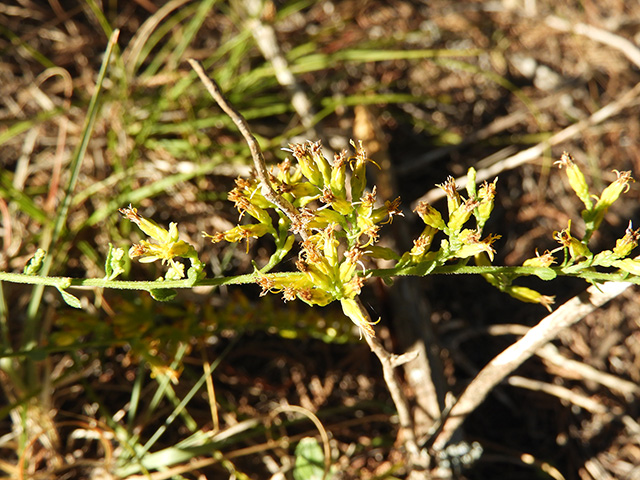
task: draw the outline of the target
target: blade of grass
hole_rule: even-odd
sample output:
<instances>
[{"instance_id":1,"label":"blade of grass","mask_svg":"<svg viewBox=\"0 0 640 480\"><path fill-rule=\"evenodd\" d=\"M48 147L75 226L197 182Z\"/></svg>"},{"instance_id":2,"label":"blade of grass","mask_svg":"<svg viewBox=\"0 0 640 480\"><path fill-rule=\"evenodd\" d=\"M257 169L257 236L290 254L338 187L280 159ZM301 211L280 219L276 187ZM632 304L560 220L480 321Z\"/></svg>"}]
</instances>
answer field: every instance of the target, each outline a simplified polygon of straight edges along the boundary
<instances>
[{"instance_id":1,"label":"blade of grass","mask_svg":"<svg viewBox=\"0 0 640 480\"><path fill-rule=\"evenodd\" d=\"M123 53L123 58L127 66L126 71L129 77L133 77L138 68L149 54L163 37L185 18L190 15L193 8L197 8L197 5L189 5L181 9L181 7L190 0L172 0L161 7L150 17L146 20L136 32ZM176 11L175 15L169 16L173 11Z\"/></svg>"},{"instance_id":2,"label":"blade of grass","mask_svg":"<svg viewBox=\"0 0 640 480\"><path fill-rule=\"evenodd\" d=\"M60 108L55 108L38 113L35 117L27 120L17 121L8 126L6 130L0 132L0 146L6 143L10 140L24 132L51 119L64 112L64 109Z\"/></svg>"},{"instance_id":3,"label":"blade of grass","mask_svg":"<svg viewBox=\"0 0 640 480\"><path fill-rule=\"evenodd\" d=\"M94 225L109 216L114 214L118 209L130 203L135 204L146 198L151 198L161 193L165 192L168 188L181 182L187 181L195 177L206 174L212 171L224 161L229 161L220 155L215 155L213 160L194 167L192 171L179 173L167 176L158 181L135 190L123 193L108 203L105 207L95 211L79 228Z\"/></svg>"},{"instance_id":4,"label":"blade of grass","mask_svg":"<svg viewBox=\"0 0 640 480\"><path fill-rule=\"evenodd\" d=\"M217 0L203 0L198 4L198 8L194 16L181 33L182 33L180 40L168 60L167 65L170 69L175 68L182 58L186 50L202 26L209 12L217 2Z\"/></svg>"},{"instance_id":5,"label":"blade of grass","mask_svg":"<svg viewBox=\"0 0 640 480\"><path fill-rule=\"evenodd\" d=\"M13 203L17 204L20 212L25 213L40 225L51 228L52 222L51 218L27 195L14 187L9 173L5 171L0 171L0 197L8 200Z\"/></svg>"},{"instance_id":6,"label":"blade of grass","mask_svg":"<svg viewBox=\"0 0 640 480\"><path fill-rule=\"evenodd\" d=\"M85 155L99 108L98 101L111 57L120 32L116 29L109 40L103 61L98 76L95 90L88 106L87 116L83 130L81 142L76 149L70 163L71 174L62 203L57 213L52 231L48 230L43 236L41 247L46 251L58 242L66 222L81 164ZM34 345L36 333L37 314L44 287L35 286L27 311L27 320L25 325L23 347L28 348ZM53 255L49 252L45 257L41 271L42 276L47 276L52 264Z\"/></svg>"},{"instance_id":7,"label":"blade of grass","mask_svg":"<svg viewBox=\"0 0 640 480\"><path fill-rule=\"evenodd\" d=\"M143 379L145 378L144 371L144 363L141 362L138 367L138 373L132 388L129 403L129 408L127 414L127 429L130 434L133 435L134 420L135 420L141 396ZM151 413L147 409L148 415Z\"/></svg>"},{"instance_id":8,"label":"blade of grass","mask_svg":"<svg viewBox=\"0 0 640 480\"><path fill-rule=\"evenodd\" d=\"M216 360L213 364L208 372L202 374L198 380L166 419L163 425L159 427L151 438L147 441L142 450L142 453L146 453L166 431L167 429L175 419L185 411L187 405L198 392L206 381L208 375L211 375L215 369L226 355L234 347L238 337L233 340Z\"/></svg>"},{"instance_id":9,"label":"blade of grass","mask_svg":"<svg viewBox=\"0 0 640 480\"><path fill-rule=\"evenodd\" d=\"M32 58L46 68L52 68L57 66L54 63L36 49L27 43L23 41L20 37L4 26L0 25L0 34L8 38L11 43L14 47L18 47L22 48L32 56Z\"/></svg>"}]
</instances>

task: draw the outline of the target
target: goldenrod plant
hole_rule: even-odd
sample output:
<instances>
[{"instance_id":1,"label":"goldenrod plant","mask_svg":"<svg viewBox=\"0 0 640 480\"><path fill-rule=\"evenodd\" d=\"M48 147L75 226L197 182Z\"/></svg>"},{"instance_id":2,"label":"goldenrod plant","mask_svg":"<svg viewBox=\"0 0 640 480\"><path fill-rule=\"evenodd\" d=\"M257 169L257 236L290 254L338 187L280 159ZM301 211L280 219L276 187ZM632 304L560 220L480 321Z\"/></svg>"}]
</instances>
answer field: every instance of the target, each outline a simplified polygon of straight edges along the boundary
<instances>
[{"instance_id":1,"label":"goldenrod plant","mask_svg":"<svg viewBox=\"0 0 640 480\"><path fill-rule=\"evenodd\" d=\"M537 303L550 310L554 298L514 282L520 277L535 276L548 281L560 276L578 277L594 284L612 280L640 284L640 256L632 257L640 232L631 225L611 249L593 253L589 241L613 203L630 188L631 172L616 172L618 177L597 196L589 191L584 175L568 153L563 154L558 164L567 173L570 185L584 205L585 234L580 239L572 232L570 223L552 235L559 247L528 259L520 266L493 266L499 234L484 232L499 191L498 179L476 185L476 171L470 168L464 193L451 177L439 186L446 195L446 212L421 201L414 211L426 225L406 252L379 245L384 226L403 217L401 199L378 202L375 186L367 185L367 167L376 167L360 142L351 142L352 151L341 151L329 161L319 141L290 144L285 150L290 156L272 169L267 169L262 152L244 120L222 96L214 83L207 79L198 63L192 63L205 85L241 131L249 145L256 173L248 178L238 178L228 197L239 212L238 224L229 230L202 232L212 242L244 243L248 253L251 240L269 236L273 241L273 253L264 265L253 264L253 271L234 277L208 277L195 247L181 239L178 224L171 222L168 229L141 214L135 205L122 206L119 211L148 237L129 247L128 258L143 263L160 261L167 271L154 281L118 280L128 267L124 248L110 246L102 278L49 277L46 250L39 249L20 274L0 271L0 281L56 287L68 305L82 309L82 301L68 290L73 287L86 287L148 291L155 300L168 301L175 297L176 289L252 283L262 287L261 295L280 293L285 301L300 300L310 306L322 307L336 301L382 363L384 378L397 409L410 466L427 465L412 428L407 401L392 369L411 358L389 354L376 337L375 324L358 298L367 280L375 276L389 282L395 277L443 274L478 274L495 287L521 301ZM181 359L189 347L174 342L170 357L159 361L160 348L144 317L130 323L117 325L119 341L138 343L131 349L149 364L154 375L176 381ZM69 322L69 329L51 338L66 349L94 323L78 329L78 322ZM162 338L170 342L178 337L175 329L168 329ZM384 259L390 267L372 268L374 259ZM295 268L285 268L293 255ZM187 269L181 258L191 264Z\"/></svg>"},{"instance_id":2,"label":"goldenrod plant","mask_svg":"<svg viewBox=\"0 0 640 480\"><path fill-rule=\"evenodd\" d=\"M447 197L447 212L443 213L426 202L419 203L415 211L426 225L408 252L399 252L377 245L382 227L402 215L400 198L380 204L376 202L376 187L366 188L366 168L373 163L360 143L352 142L354 152L341 151L331 162L324 156L321 142L290 144L286 150L292 155L269 172L269 180L276 194L294 209L295 217L267 198L262 181L256 176L236 179L236 186L228 195L242 218L247 215L255 222L240 224L224 232L202 232L213 242L247 242L247 252L250 240L270 235L276 246L267 264L245 275L226 278L207 278L194 246L180 239L177 223L171 223L168 230L141 215L133 205L119 209L120 213L135 224L150 238L130 247L128 256L145 264L158 260L168 266L166 274L153 282L120 281L115 278L124 271L123 249L111 247L105 265L105 277L101 279L76 279L39 275L46 253L39 249L20 274L0 272L0 281L55 286L69 305L80 308L80 301L66 290L70 287L79 286L147 290L158 300L169 300L175 296L175 289L206 285L257 283L262 289L261 295L280 293L285 301L299 299L311 306L324 306L338 300L344 312L367 337L375 336L372 323L356 301L366 281L373 276L389 279L398 276L440 274L479 274L500 290L522 301L540 304L550 310L554 298L512 283L519 277L534 275L544 280L565 276L582 278L591 283L610 281L640 282L640 257L630 256L638 243L640 231L629 224L624 234L610 250L594 253L589 248L589 239L601 224L608 209L628 188L633 179L630 172L616 172L617 178L598 196L590 193L584 175L566 151L557 165L567 172L570 185L584 204L585 235L579 239L571 233L571 223L552 235L560 246L528 259L520 266L493 266L494 244L501 237L494 233L483 235L483 229L490 216L497 193L497 180L476 186L474 169L469 170L465 199L451 177L440 185ZM297 234L300 238L295 271L270 273L293 250ZM391 267L373 270L368 260L379 258L396 263ZM191 264L187 271L178 258L188 259ZM472 258L476 265L467 265Z\"/></svg>"}]
</instances>

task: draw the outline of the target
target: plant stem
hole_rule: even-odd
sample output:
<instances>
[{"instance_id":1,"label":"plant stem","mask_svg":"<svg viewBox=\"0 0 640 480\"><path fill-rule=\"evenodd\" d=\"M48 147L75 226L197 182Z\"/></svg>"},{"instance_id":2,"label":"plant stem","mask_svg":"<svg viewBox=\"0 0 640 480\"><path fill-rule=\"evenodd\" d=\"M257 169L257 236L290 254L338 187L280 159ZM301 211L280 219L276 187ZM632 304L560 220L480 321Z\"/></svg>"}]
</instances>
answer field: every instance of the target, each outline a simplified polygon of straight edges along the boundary
<instances>
[{"instance_id":1,"label":"plant stem","mask_svg":"<svg viewBox=\"0 0 640 480\"><path fill-rule=\"evenodd\" d=\"M0 272L0 280L15 283L58 287L64 289L72 287L91 287L108 288L120 290L132 290L149 291L155 289L166 289L189 288L196 286L212 286L233 285L255 283L257 275L253 274L203 279L198 281L194 284L187 279L166 281L133 281L109 280L102 278L77 278L31 275L18 273ZM620 273L608 273L589 271L583 271L571 273L564 273L561 267L555 267L546 269L527 267L482 266L442 266L432 270L429 274L507 274L515 277L536 274L534 271L548 270L558 276L580 278L591 282L622 281L635 284L640 284L640 277L634 276L626 276ZM364 277L370 275L381 278L390 278L398 276L425 276L413 270L417 267L406 268L375 269L363 272ZM303 276L301 272L262 273L263 276L276 278L282 276L292 279L296 275Z\"/></svg>"},{"instance_id":2,"label":"plant stem","mask_svg":"<svg viewBox=\"0 0 640 480\"><path fill-rule=\"evenodd\" d=\"M200 78L209 93L222 109L233 121L243 136L249 147L251 153L258 178L261 183L262 193L266 199L278 207L291 221L293 230L301 235L303 240L307 240L308 235L301 221L299 212L291 203L276 193L270 181L263 153L257 141L251 132L248 124L245 119L230 103L224 96L216 82L211 78L207 76L201 64L197 61L193 59L188 59L189 63Z\"/></svg>"},{"instance_id":3,"label":"plant stem","mask_svg":"<svg viewBox=\"0 0 640 480\"><path fill-rule=\"evenodd\" d=\"M394 371L395 368L413 359L415 354L408 353L399 356L388 352L375 336L363 335L371 350L378 358L382 366L384 379L398 413L401 437L407 450L409 462L409 470L413 470L414 468L423 469L428 466L428 458L422 454L417 444L414 426L410 411L409 402L404 394ZM371 318L358 297L357 301L362 314L366 320L371 321Z\"/></svg>"}]
</instances>

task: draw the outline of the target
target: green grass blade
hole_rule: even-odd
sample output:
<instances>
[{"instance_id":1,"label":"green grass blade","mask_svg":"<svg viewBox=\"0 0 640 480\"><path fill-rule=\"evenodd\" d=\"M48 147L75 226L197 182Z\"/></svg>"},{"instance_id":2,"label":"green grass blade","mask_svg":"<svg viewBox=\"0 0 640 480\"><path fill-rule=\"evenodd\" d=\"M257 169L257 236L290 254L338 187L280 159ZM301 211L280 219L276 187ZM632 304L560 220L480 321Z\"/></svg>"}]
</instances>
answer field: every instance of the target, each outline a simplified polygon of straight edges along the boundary
<instances>
[{"instance_id":1,"label":"green grass blade","mask_svg":"<svg viewBox=\"0 0 640 480\"><path fill-rule=\"evenodd\" d=\"M98 100L102 91L102 87L119 33L117 29L110 38L98 76L95 90L88 107L87 116L83 130L81 142L76 149L70 163L71 174L61 206L58 211L51 234L45 237L41 246L47 252L51 245L55 245L59 239L66 222L81 164L86 152L99 108ZM36 285L28 307L24 337L26 341L25 347L29 347L33 342L35 338L36 317L44 287ZM41 272L43 276L47 276L54 258L50 251L45 258Z\"/></svg>"}]
</instances>

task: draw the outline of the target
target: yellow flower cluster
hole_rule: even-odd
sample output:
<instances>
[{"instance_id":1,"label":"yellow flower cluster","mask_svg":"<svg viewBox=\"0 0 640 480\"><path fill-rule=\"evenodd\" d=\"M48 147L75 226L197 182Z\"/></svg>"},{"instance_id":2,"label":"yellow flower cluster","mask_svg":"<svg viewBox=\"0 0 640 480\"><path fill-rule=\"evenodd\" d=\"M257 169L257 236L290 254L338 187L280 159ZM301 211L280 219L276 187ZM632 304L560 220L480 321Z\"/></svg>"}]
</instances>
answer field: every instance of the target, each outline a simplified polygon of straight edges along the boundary
<instances>
[{"instance_id":1,"label":"yellow flower cluster","mask_svg":"<svg viewBox=\"0 0 640 480\"><path fill-rule=\"evenodd\" d=\"M271 234L279 248L278 257L282 258L292 246L294 233L305 233L296 265L298 271L282 275L269 275L264 272L256 272L256 281L263 289L263 293L281 293L285 300L299 299L311 305L322 306L339 299L345 313L368 335L375 335L370 323L352 303L360 292L366 277L357 270L364 270L364 257L397 256L386 249L375 246L381 225L392 221L394 216L401 215L398 199L377 206L375 189L366 193L366 165L371 162L361 144L352 144L357 152L350 158L345 151L335 155L333 162L329 162L324 156L320 142L289 145L288 149L297 162L294 166L290 158L281 163L270 179L276 193L293 205L298 211L297 221L293 222L266 199L258 178L236 180L236 186L228 196L242 215L247 214L259 223L238 225L228 231L207 236L214 242L223 240L234 242ZM268 209L278 212L278 218L272 218Z\"/></svg>"}]
</instances>

